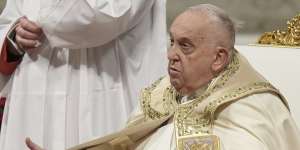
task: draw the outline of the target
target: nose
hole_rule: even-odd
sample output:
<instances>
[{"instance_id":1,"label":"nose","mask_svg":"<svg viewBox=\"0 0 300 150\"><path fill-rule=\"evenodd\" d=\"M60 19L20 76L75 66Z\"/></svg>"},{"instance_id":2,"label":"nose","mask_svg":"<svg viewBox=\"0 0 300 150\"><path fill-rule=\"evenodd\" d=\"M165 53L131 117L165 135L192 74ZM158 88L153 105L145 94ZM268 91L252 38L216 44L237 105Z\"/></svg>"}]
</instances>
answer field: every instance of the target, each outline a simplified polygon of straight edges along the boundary
<instances>
[{"instance_id":1,"label":"nose","mask_svg":"<svg viewBox=\"0 0 300 150\"><path fill-rule=\"evenodd\" d=\"M179 60L179 56L176 50L175 46L173 46L169 48L168 53L168 59L170 63L171 64L172 64L177 61Z\"/></svg>"}]
</instances>

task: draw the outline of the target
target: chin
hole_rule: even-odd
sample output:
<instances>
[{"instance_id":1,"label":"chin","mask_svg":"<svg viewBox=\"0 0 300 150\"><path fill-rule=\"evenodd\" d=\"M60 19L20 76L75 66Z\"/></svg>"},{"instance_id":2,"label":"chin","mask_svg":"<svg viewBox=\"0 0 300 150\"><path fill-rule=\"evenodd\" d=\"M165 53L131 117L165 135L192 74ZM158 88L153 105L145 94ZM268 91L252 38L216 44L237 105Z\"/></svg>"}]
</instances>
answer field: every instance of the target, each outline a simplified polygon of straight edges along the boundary
<instances>
[{"instance_id":1,"label":"chin","mask_svg":"<svg viewBox=\"0 0 300 150\"><path fill-rule=\"evenodd\" d=\"M179 79L170 78L170 82L173 87L174 87L177 91L178 87L180 87L181 84L180 83Z\"/></svg>"},{"instance_id":2,"label":"chin","mask_svg":"<svg viewBox=\"0 0 300 150\"><path fill-rule=\"evenodd\" d=\"M173 87L174 87L177 92L182 93L184 90L182 82L181 83L179 79L170 79L170 82Z\"/></svg>"}]
</instances>

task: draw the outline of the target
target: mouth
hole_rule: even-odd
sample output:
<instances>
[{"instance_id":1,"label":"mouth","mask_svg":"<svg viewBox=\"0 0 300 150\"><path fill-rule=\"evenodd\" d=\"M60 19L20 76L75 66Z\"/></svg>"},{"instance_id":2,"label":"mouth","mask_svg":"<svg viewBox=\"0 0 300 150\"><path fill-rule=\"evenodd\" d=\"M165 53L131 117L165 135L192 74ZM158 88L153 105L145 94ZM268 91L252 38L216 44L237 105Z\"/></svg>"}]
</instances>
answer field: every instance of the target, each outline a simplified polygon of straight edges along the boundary
<instances>
[{"instance_id":1,"label":"mouth","mask_svg":"<svg viewBox=\"0 0 300 150\"><path fill-rule=\"evenodd\" d=\"M169 67L169 75L171 76L175 76L179 74L181 72L179 70L174 67Z\"/></svg>"}]
</instances>

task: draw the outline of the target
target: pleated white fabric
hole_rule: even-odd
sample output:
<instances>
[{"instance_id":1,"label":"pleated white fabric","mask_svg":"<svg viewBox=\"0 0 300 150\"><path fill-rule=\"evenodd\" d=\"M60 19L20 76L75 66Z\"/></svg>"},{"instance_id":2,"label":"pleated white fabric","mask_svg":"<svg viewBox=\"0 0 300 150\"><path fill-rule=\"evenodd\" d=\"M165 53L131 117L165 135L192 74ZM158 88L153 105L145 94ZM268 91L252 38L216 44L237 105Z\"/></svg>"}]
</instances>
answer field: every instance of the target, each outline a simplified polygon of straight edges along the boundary
<instances>
[{"instance_id":1,"label":"pleated white fabric","mask_svg":"<svg viewBox=\"0 0 300 150\"><path fill-rule=\"evenodd\" d=\"M0 18L0 24L1 38L5 37L6 29L20 17L25 15L30 19L36 21L43 29L46 37L41 47L37 48L35 53L25 55L21 63L11 78L11 87L7 94L8 98L1 131L0 150L18 150L25 149L24 137L31 137L33 141L47 149L60 150L115 131L124 126L132 109L136 106L139 90L152 82L166 72L166 37L165 14L165 0L56 0L9 0Z\"/></svg>"}]
</instances>

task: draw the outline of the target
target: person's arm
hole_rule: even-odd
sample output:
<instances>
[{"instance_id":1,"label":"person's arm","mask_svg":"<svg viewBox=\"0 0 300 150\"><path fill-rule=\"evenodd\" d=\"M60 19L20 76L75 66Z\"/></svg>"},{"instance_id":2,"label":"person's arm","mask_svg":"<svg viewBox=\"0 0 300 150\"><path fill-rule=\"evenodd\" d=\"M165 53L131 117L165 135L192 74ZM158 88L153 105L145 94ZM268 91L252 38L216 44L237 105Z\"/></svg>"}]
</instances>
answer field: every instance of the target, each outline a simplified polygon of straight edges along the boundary
<instances>
[{"instance_id":1,"label":"person's arm","mask_svg":"<svg viewBox=\"0 0 300 150\"><path fill-rule=\"evenodd\" d=\"M223 150L241 150L239 149L248 150L280 150L284 149L289 150L288 146L296 146L292 144L292 139L298 136L292 136L298 134L295 127L287 126L288 125L294 124L289 112L280 99L275 96L271 94L256 94L238 101L232 104L227 107L219 114L218 118L215 122L213 130L214 134L220 138L221 145ZM294 149L299 149L300 147L294 147ZM285 136L290 135L290 138Z\"/></svg>"},{"instance_id":2,"label":"person's arm","mask_svg":"<svg viewBox=\"0 0 300 150\"><path fill-rule=\"evenodd\" d=\"M8 32L6 37L4 37L4 42L3 42L1 51L0 56L0 72L5 75L9 75L13 73L19 63L20 63L25 51L29 52L33 49L36 48L36 44L40 39L42 34L42 30L35 23L30 21L25 17L22 17L17 20L12 28Z\"/></svg>"},{"instance_id":3,"label":"person's arm","mask_svg":"<svg viewBox=\"0 0 300 150\"><path fill-rule=\"evenodd\" d=\"M75 49L93 47L102 45L113 40L130 29L134 28L145 15L157 10L151 10L156 0L85 0L61 0L51 11L51 13L41 17L39 23L42 27L52 47L63 47ZM159 14L164 12L155 12Z\"/></svg>"},{"instance_id":4,"label":"person's arm","mask_svg":"<svg viewBox=\"0 0 300 150\"><path fill-rule=\"evenodd\" d=\"M22 54L18 55L17 53L13 53L15 52L15 48L11 40L12 36L15 33L11 32L16 28L16 23L21 16L22 16L21 7L23 3L23 0L10 0L6 2L6 5L1 14L0 19L0 75L3 76L9 76L15 69L19 63L22 57Z\"/></svg>"}]
</instances>

